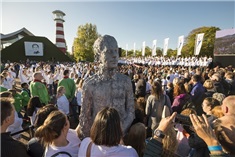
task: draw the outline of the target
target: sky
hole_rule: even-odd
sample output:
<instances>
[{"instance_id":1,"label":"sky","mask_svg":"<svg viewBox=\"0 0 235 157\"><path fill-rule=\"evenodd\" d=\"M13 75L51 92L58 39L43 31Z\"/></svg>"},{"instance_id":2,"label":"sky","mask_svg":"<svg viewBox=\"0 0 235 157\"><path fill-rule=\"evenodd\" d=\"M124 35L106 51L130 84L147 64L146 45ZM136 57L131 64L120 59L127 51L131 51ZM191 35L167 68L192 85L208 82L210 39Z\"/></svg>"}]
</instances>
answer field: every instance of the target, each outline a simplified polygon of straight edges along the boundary
<instances>
[{"instance_id":1,"label":"sky","mask_svg":"<svg viewBox=\"0 0 235 157\"><path fill-rule=\"evenodd\" d=\"M152 47L153 40L157 39L157 47L163 48L164 40L165 38L169 38L169 44L168 48L176 49L178 41L178 37L182 35L187 36L193 29L204 26L213 26L218 27L221 29L227 29L234 28L235 22L235 1L189 1L191 0L183 1L134 1L130 0L114 1L103 0L103 1L96 0L80 1L76 0L68 1L56 1L51 0L51 2L31 0L32 1L8 0L0 0L0 18L1 22L0 33L7 34L16 31L24 27L34 34L36 36L44 36L54 43L56 38L55 31L56 27L52 12L55 10L62 10L65 14L64 30L65 38L69 52L71 52L74 39L77 35L78 26L83 25L87 23L91 23L96 25L99 34L103 35L107 34L115 37L120 48L126 49L126 44L128 44L128 50L133 49L135 42L136 44L136 49L141 49L143 41L145 41L147 46Z\"/></svg>"}]
</instances>

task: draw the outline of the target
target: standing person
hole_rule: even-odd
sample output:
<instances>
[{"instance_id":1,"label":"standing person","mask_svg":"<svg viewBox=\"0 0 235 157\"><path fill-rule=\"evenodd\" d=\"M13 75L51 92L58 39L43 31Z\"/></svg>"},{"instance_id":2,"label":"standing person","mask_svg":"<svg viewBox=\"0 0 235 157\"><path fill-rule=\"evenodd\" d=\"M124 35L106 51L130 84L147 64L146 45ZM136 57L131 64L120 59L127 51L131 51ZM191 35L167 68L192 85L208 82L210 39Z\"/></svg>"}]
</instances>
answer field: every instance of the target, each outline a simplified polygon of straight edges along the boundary
<instances>
[{"instance_id":1,"label":"standing person","mask_svg":"<svg viewBox=\"0 0 235 157\"><path fill-rule=\"evenodd\" d=\"M66 96L65 97L66 90L64 86L59 86L57 90L57 103L56 103L59 110L64 113L64 114L69 115L69 102Z\"/></svg>"},{"instance_id":2,"label":"standing person","mask_svg":"<svg viewBox=\"0 0 235 157\"><path fill-rule=\"evenodd\" d=\"M22 143L18 141L13 139L10 135L10 132L6 132L7 128L12 124L14 123L14 119L15 113L14 107L12 104L12 102L13 100L9 98L5 98L1 97L0 99L1 111L1 156L6 157L15 157L20 155L21 156L28 157L28 156L25 145Z\"/></svg>"},{"instance_id":3,"label":"standing person","mask_svg":"<svg viewBox=\"0 0 235 157\"><path fill-rule=\"evenodd\" d=\"M195 74L195 75L192 76L191 80L193 85L192 89L190 93L192 100L193 103L196 107L196 111L198 115L202 115L203 112L202 107L201 105L205 96L205 89L200 81L201 81L201 79L200 75Z\"/></svg>"},{"instance_id":4,"label":"standing person","mask_svg":"<svg viewBox=\"0 0 235 157\"><path fill-rule=\"evenodd\" d=\"M82 104L81 105L82 95L82 88L84 80L85 79L80 79L77 90L76 95L78 107L78 114L80 115L81 106Z\"/></svg>"},{"instance_id":5,"label":"standing person","mask_svg":"<svg viewBox=\"0 0 235 157\"><path fill-rule=\"evenodd\" d=\"M31 125L33 125L36 117L36 114L39 109L40 108L44 106L42 105L38 96L36 96L31 98L30 99L27 105L27 115L28 115L30 119Z\"/></svg>"},{"instance_id":6,"label":"standing person","mask_svg":"<svg viewBox=\"0 0 235 157\"><path fill-rule=\"evenodd\" d=\"M99 37L95 42L93 47L96 61L99 61L99 69L97 73L88 78L84 82L82 96L82 104L81 111L79 119L79 123L81 131L82 136L86 137L90 136L90 129L97 113L104 107L113 107L119 112L121 119L123 133L125 134L130 126L135 116L134 109L134 100L133 91L132 87L131 80L128 76L121 74L117 72L118 64L118 47L116 39L113 37L108 35L104 35L106 36Z\"/></svg>"},{"instance_id":7,"label":"standing person","mask_svg":"<svg viewBox=\"0 0 235 157\"><path fill-rule=\"evenodd\" d=\"M29 89L29 85L26 83L22 83L21 85L22 89L21 93L20 93L22 97L22 107L23 105L25 112L26 110L24 117L26 119L28 119L27 110L27 106L31 96L30 90Z\"/></svg>"},{"instance_id":8,"label":"standing person","mask_svg":"<svg viewBox=\"0 0 235 157\"><path fill-rule=\"evenodd\" d=\"M77 109L77 104L73 102L76 102L76 98L74 101L75 95L76 87L75 83L73 79L69 78L69 72L71 71L67 70L64 70L63 74L64 76L58 83L58 85L57 90L59 86L64 86L65 90L65 95L68 100L70 104L70 108L72 112L73 116L75 120L76 123L78 121L76 109Z\"/></svg>"},{"instance_id":9,"label":"standing person","mask_svg":"<svg viewBox=\"0 0 235 157\"><path fill-rule=\"evenodd\" d=\"M35 72L33 76L34 76L34 80L30 83L30 87L31 95L32 97L37 96L38 96L42 104L44 105L48 104L50 96L49 98L49 96L46 86L41 82L43 79L42 73L40 72Z\"/></svg>"},{"instance_id":10,"label":"standing person","mask_svg":"<svg viewBox=\"0 0 235 157\"><path fill-rule=\"evenodd\" d=\"M167 95L163 94L162 88L161 84L157 81L156 80L152 86L152 88L151 95L148 97L146 105L145 112L148 118L148 127L152 129L153 130L158 126L160 121L161 121L162 117L163 110L165 105L166 105L169 110L167 111L166 116L169 116L172 110L171 109L171 103L169 98Z\"/></svg>"}]
</instances>

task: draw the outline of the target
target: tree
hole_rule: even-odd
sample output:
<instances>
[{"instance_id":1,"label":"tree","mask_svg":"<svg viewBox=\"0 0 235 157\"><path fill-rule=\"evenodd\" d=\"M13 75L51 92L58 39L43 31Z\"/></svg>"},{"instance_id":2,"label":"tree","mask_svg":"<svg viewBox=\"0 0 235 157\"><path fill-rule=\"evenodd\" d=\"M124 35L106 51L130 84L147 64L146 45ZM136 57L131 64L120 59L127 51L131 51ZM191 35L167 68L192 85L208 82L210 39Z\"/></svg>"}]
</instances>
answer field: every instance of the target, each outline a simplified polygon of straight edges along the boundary
<instances>
[{"instance_id":1,"label":"tree","mask_svg":"<svg viewBox=\"0 0 235 157\"><path fill-rule=\"evenodd\" d=\"M183 46L181 54L183 55L181 56L193 56L194 54L195 41L196 35L200 33L204 33L204 37L203 40L202 45L199 56L213 56L214 46L216 30L217 31L221 29L217 27L200 27L191 31L187 37L186 36L186 41L184 46Z\"/></svg>"},{"instance_id":2,"label":"tree","mask_svg":"<svg viewBox=\"0 0 235 157\"><path fill-rule=\"evenodd\" d=\"M93 45L95 41L99 36L96 25L92 25L91 23L87 23L84 25L82 25L78 27L77 37L74 39L73 48L74 57L75 57L77 61L82 61L80 60L87 61L94 61L94 58Z\"/></svg>"}]
</instances>

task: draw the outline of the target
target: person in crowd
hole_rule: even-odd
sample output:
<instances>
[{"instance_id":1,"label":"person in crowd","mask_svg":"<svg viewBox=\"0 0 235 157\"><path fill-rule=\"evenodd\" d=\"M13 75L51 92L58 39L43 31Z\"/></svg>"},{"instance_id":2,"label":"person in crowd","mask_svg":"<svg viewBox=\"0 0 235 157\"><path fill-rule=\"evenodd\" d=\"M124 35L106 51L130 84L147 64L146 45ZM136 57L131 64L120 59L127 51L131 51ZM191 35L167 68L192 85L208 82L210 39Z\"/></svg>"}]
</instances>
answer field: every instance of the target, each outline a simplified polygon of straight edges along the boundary
<instances>
[{"instance_id":1,"label":"person in crowd","mask_svg":"<svg viewBox=\"0 0 235 157\"><path fill-rule=\"evenodd\" d=\"M202 109L201 105L203 100L205 96L205 94L204 96L205 90L201 82L200 75L196 75L196 74L192 76L191 81L193 86L191 91L190 94L192 99L193 105L194 103L196 107L196 111L198 115L202 115L203 112Z\"/></svg>"},{"instance_id":2,"label":"person in crowd","mask_svg":"<svg viewBox=\"0 0 235 157\"><path fill-rule=\"evenodd\" d=\"M212 80L214 84L214 88L215 92L222 93L226 95L225 92L225 90L221 82L222 79L220 74L218 73L214 73L211 78L211 80Z\"/></svg>"},{"instance_id":3,"label":"person in crowd","mask_svg":"<svg viewBox=\"0 0 235 157\"><path fill-rule=\"evenodd\" d=\"M75 121L77 122L78 121L77 112L76 112L78 107L77 102L77 100L75 96L76 86L74 80L71 78L69 78L70 72L70 71L66 69L66 71L65 69L63 73L63 77L58 83L58 85L57 90L59 86L63 86L65 89L65 95L67 99L69 102L69 106ZM57 94L58 96L58 93Z\"/></svg>"},{"instance_id":4,"label":"person in crowd","mask_svg":"<svg viewBox=\"0 0 235 157\"><path fill-rule=\"evenodd\" d=\"M225 75L225 79L227 82L229 86L228 95L235 95L235 82L234 73L230 71L228 71Z\"/></svg>"},{"instance_id":5,"label":"person in crowd","mask_svg":"<svg viewBox=\"0 0 235 157\"><path fill-rule=\"evenodd\" d=\"M175 127L171 127L165 132L165 136L162 140L163 146L163 151L161 156L164 157L169 157L173 156L175 157L179 157L176 153L176 151L178 147L178 142L176 138L176 132L174 128Z\"/></svg>"},{"instance_id":6,"label":"person in crowd","mask_svg":"<svg viewBox=\"0 0 235 157\"><path fill-rule=\"evenodd\" d=\"M211 97L207 97L203 100L202 107L205 114L206 112L206 115L212 117L208 120L211 121L212 121L216 118L214 117L213 119L212 109L213 111L214 107L219 106L220 106L220 105L219 101Z\"/></svg>"},{"instance_id":7,"label":"person in crowd","mask_svg":"<svg viewBox=\"0 0 235 157\"><path fill-rule=\"evenodd\" d=\"M28 154L32 157L42 157L44 153L45 149L42 142L40 138L34 137L32 138L31 138L27 144L27 150ZM45 120L52 111L56 111L58 110L54 105L50 104L47 105L40 108L39 109L36 114L36 118L33 124L35 128L35 131L39 126L43 125Z\"/></svg>"},{"instance_id":8,"label":"person in crowd","mask_svg":"<svg viewBox=\"0 0 235 157\"><path fill-rule=\"evenodd\" d=\"M219 101L222 106L222 103L226 96L222 93L219 93L217 92L213 94L212 97Z\"/></svg>"},{"instance_id":9,"label":"person in crowd","mask_svg":"<svg viewBox=\"0 0 235 157\"><path fill-rule=\"evenodd\" d=\"M65 95L69 101L70 102L72 101L75 96L76 87L75 83L73 79L69 78L70 71L68 70L64 70L63 75L64 77L58 82L58 86L64 86L66 91L65 94Z\"/></svg>"},{"instance_id":10,"label":"person in crowd","mask_svg":"<svg viewBox=\"0 0 235 157\"><path fill-rule=\"evenodd\" d=\"M30 84L31 97L38 96L42 104L44 105L48 104L50 100L50 96L49 95L46 87L45 84L44 85L41 81L44 79L41 72L35 72L33 76L34 78L34 79Z\"/></svg>"},{"instance_id":11,"label":"person in crowd","mask_svg":"<svg viewBox=\"0 0 235 157\"><path fill-rule=\"evenodd\" d=\"M3 92L9 90L5 87L4 87L3 83L5 78L4 75L1 74L0 77L0 92Z\"/></svg>"},{"instance_id":12,"label":"person in crowd","mask_svg":"<svg viewBox=\"0 0 235 157\"><path fill-rule=\"evenodd\" d=\"M43 143L45 147L45 156L48 157L61 155L61 154L69 156L77 156L79 149L79 144L81 143L80 139L79 139L76 131L74 130L68 129L70 128L70 124L68 120L66 115L60 111L52 111L48 116L44 122L44 124L38 127L35 132L35 137L40 138L40 139Z\"/></svg>"},{"instance_id":13,"label":"person in crowd","mask_svg":"<svg viewBox=\"0 0 235 157\"><path fill-rule=\"evenodd\" d=\"M145 113L146 102L144 97L140 97L136 100L135 109L135 118L132 123L133 126L136 122L137 123L140 122L146 125L147 125L147 117Z\"/></svg>"},{"instance_id":14,"label":"person in crowd","mask_svg":"<svg viewBox=\"0 0 235 157\"><path fill-rule=\"evenodd\" d=\"M141 97L145 97L146 93L146 82L144 78L142 77L144 77L142 73L138 75L140 76L138 77L140 77L137 82L135 88L136 86L135 93L136 98Z\"/></svg>"},{"instance_id":15,"label":"person in crowd","mask_svg":"<svg viewBox=\"0 0 235 157\"><path fill-rule=\"evenodd\" d=\"M6 131L8 132L15 133L24 129L22 128L23 120L23 119L18 117L18 113L14 110L15 117L14 119L14 123L9 126ZM10 99L14 100L11 92L7 91L3 92L1 92L0 95L0 97L12 98ZM22 136L19 134L16 135L14 135L13 138L18 139Z\"/></svg>"},{"instance_id":16,"label":"person in crowd","mask_svg":"<svg viewBox=\"0 0 235 157\"><path fill-rule=\"evenodd\" d=\"M191 103L192 101L190 95L188 94L187 93L185 89L184 83L181 81L177 83L176 83L174 87L174 100L171 107L174 113L175 112L179 113L185 108L183 108L186 103Z\"/></svg>"},{"instance_id":17,"label":"person in crowd","mask_svg":"<svg viewBox=\"0 0 235 157\"><path fill-rule=\"evenodd\" d=\"M25 83L29 84L30 80L30 79L27 73L27 68L23 68L22 64L21 66L20 64L19 77L21 84L24 83Z\"/></svg>"},{"instance_id":18,"label":"person in crowd","mask_svg":"<svg viewBox=\"0 0 235 157\"><path fill-rule=\"evenodd\" d=\"M84 137L88 137L90 134L90 129L94 120L95 116L102 107L111 106L117 110L120 115L121 119L123 133L125 134L130 126L135 116L134 113L134 99L131 81L129 77L124 75L117 72L118 64L118 47L116 39L114 37L107 35L99 37L95 42L94 47L95 57L96 61L99 61L99 71L93 76L88 78L84 81L82 97L82 104L81 111L79 119L79 124L81 131L81 135Z\"/></svg>"},{"instance_id":19,"label":"person in crowd","mask_svg":"<svg viewBox=\"0 0 235 157\"><path fill-rule=\"evenodd\" d=\"M56 102L58 109L66 115L69 115L69 102L66 96L65 97L66 90L64 86L59 86L57 89L57 102Z\"/></svg>"},{"instance_id":20,"label":"person in crowd","mask_svg":"<svg viewBox=\"0 0 235 157\"><path fill-rule=\"evenodd\" d=\"M43 106L38 96L37 96L30 98L30 99L27 105L27 110L26 110L27 112L28 117L29 115L31 125L33 125L36 118L36 114L38 110L42 107L43 107Z\"/></svg>"},{"instance_id":21,"label":"person in crowd","mask_svg":"<svg viewBox=\"0 0 235 157\"><path fill-rule=\"evenodd\" d=\"M84 80L85 79L80 79L80 80L77 87L76 95L78 107L78 113L80 116L80 113L82 102L81 103L82 99L82 88Z\"/></svg>"},{"instance_id":22,"label":"person in crowd","mask_svg":"<svg viewBox=\"0 0 235 157\"><path fill-rule=\"evenodd\" d=\"M121 140L123 135L118 111L114 108L108 107L106 107L99 111L96 116L90 132L90 137L85 138L81 143L79 150L78 156L86 156L89 152L90 156L107 156L118 157L123 156L134 157L138 157L138 155L134 148L130 146L125 146L121 144L120 143Z\"/></svg>"},{"instance_id":23,"label":"person in crowd","mask_svg":"<svg viewBox=\"0 0 235 157\"><path fill-rule=\"evenodd\" d=\"M29 85L26 83L22 83L21 86L22 89L20 95L21 93L22 99L22 106L24 109L25 110L24 119L28 120L29 119L27 113L27 106L30 99L31 95L29 88Z\"/></svg>"},{"instance_id":24,"label":"person in crowd","mask_svg":"<svg viewBox=\"0 0 235 157\"><path fill-rule=\"evenodd\" d=\"M22 143L18 141L13 139L10 135L10 132L6 132L7 128L12 124L14 123L15 112L14 107L12 103L13 100L10 98L6 98L2 97L0 98L1 112L1 156L4 157L15 157L21 155L19 156L29 157L26 150L26 146Z\"/></svg>"},{"instance_id":25,"label":"person in crowd","mask_svg":"<svg viewBox=\"0 0 235 157\"><path fill-rule=\"evenodd\" d=\"M220 118L224 116L224 114L222 110L221 106L215 106L211 111L212 115L216 117L216 118Z\"/></svg>"},{"instance_id":26,"label":"person in crowd","mask_svg":"<svg viewBox=\"0 0 235 157\"><path fill-rule=\"evenodd\" d=\"M157 127L162 117L163 109L166 105L168 110L166 116L169 116L172 111L171 109L171 105L169 97L167 95L163 94L162 88L161 84L157 81L155 81L152 86L151 94L148 98L146 103L146 107L145 112L148 118L148 128L149 126L152 130Z\"/></svg>"},{"instance_id":27,"label":"person in crowd","mask_svg":"<svg viewBox=\"0 0 235 157\"><path fill-rule=\"evenodd\" d=\"M135 149L138 154L139 157L143 157L144 152L146 143L145 144L146 136L146 132L145 125L143 123L139 122L131 126L126 138L126 140L124 140L125 145L127 146L131 146Z\"/></svg>"},{"instance_id":28,"label":"person in crowd","mask_svg":"<svg viewBox=\"0 0 235 157\"><path fill-rule=\"evenodd\" d=\"M169 82L168 81L166 89L166 93L170 99L171 103L172 104L174 100L174 95L173 97L174 89L173 83Z\"/></svg>"},{"instance_id":29,"label":"person in crowd","mask_svg":"<svg viewBox=\"0 0 235 157\"><path fill-rule=\"evenodd\" d=\"M12 93L13 100L14 98L14 103L13 104L17 113L18 113L18 117L21 118L23 118L23 115L21 114L22 106L22 101L23 97L14 89L12 89L8 91Z\"/></svg>"},{"instance_id":30,"label":"person in crowd","mask_svg":"<svg viewBox=\"0 0 235 157\"><path fill-rule=\"evenodd\" d=\"M212 80L208 79L204 81L206 82L203 83L203 87L204 87L206 91L205 92L205 97L212 97L215 92L214 86L214 82L213 84Z\"/></svg>"}]
</instances>

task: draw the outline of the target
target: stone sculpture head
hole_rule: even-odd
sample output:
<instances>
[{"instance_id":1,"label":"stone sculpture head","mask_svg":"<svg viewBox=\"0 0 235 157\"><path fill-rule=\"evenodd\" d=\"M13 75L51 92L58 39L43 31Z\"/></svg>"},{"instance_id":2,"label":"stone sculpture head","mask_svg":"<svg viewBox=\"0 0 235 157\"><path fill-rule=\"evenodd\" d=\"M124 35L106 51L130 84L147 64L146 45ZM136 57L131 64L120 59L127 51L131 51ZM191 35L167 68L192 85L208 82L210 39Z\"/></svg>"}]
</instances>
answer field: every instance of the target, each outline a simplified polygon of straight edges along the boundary
<instances>
[{"instance_id":1,"label":"stone sculpture head","mask_svg":"<svg viewBox=\"0 0 235 157\"><path fill-rule=\"evenodd\" d=\"M117 42L115 38L109 35L106 35L99 37L95 42L93 46L95 57L95 61L99 62L101 64L102 68L112 69L113 68L117 68L118 64L118 60L119 56L118 51L118 46Z\"/></svg>"}]
</instances>

